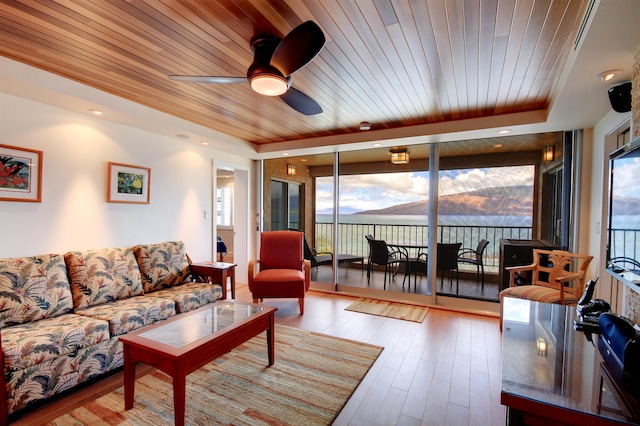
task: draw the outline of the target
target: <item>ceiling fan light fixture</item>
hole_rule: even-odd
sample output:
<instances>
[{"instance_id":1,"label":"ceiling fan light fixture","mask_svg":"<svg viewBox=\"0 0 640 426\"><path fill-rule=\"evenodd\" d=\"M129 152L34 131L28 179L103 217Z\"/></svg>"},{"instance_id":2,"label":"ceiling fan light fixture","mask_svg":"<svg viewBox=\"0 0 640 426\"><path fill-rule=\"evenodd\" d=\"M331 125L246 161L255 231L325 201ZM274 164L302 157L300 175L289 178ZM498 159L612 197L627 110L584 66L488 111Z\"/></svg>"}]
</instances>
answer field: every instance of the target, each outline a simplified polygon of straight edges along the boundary
<instances>
[{"instance_id":1,"label":"ceiling fan light fixture","mask_svg":"<svg viewBox=\"0 0 640 426\"><path fill-rule=\"evenodd\" d=\"M289 82L286 78L273 74L258 74L251 77L250 82L252 89L258 93L267 96L279 96L285 93L289 88Z\"/></svg>"}]
</instances>

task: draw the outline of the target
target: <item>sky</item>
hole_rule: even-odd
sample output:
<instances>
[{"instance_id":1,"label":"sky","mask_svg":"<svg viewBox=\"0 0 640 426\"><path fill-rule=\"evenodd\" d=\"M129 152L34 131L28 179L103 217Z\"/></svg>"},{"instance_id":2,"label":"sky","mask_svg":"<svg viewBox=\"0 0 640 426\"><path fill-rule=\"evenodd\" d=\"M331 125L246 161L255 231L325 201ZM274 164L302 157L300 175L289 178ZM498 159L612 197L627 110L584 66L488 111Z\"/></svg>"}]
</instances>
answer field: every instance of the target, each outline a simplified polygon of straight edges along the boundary
<instances>
[{"instance_id":1,"label":"sky","mask_svg":"<svg viewBox=\"0 0 640 426\"><path fill-rule=\"evenodd\" d=\"M620 194L624 193L626 197L640 198L640 182L638 179L638 172L640 169L640 157L628 157L616 160L614 169L615 175L613 180L614 192Z\"/></svg>"},{"instance_id":2,"label":"sky","mask_svg":"<svg viewBox=\"0 0 640 426\"><path fill-rule=\"evenodd\" d=\"M368 174L345 176L340 177L340 207L343 212L353 210L360 211L385 208L395 205L419 201L427 199L428 189L428 172L405 172L401 173ZM480 168L460 170L440 171L439 196L450 195L485 188L510 186L533 185L534 173L534 166ZM316 203L318 211L324 212L333 207L333 196L332 177L317 179Z\"/></svg>"}]
</instances>

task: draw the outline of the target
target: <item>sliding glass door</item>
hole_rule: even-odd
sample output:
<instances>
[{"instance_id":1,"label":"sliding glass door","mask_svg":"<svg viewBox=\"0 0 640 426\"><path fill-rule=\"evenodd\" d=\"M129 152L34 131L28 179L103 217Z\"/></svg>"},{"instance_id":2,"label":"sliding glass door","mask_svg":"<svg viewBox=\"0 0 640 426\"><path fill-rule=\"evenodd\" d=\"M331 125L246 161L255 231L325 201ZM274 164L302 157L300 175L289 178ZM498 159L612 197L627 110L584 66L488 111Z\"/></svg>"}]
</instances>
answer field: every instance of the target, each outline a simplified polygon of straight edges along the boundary
<instances>
[{"instance_id":1,"label":"sliding glass door","mask_svg":"<svg viewBox=\"0 0 640 426\"><path fill-rule=\"evenodd\" d=\"M442 303L470 307L460 300L472 299L484 303L498 302L500 239L540 239L536 226L540 205L536 191L540 177L539 166L544 146L557 141L558 133L527 138L514 137L464 142L412 145L408 147L379 148L265 161L265 189L269 194L264 217L272 219L266 229L302 229L313 254L312 286L364 295L438 304ZM391 262L373 260L370 240L382 241L391 255ZM448 253L443 246L447 244L456 245ZM470 261L459 260L461 256L468 256Z\"/></svg>"}]
</instances>

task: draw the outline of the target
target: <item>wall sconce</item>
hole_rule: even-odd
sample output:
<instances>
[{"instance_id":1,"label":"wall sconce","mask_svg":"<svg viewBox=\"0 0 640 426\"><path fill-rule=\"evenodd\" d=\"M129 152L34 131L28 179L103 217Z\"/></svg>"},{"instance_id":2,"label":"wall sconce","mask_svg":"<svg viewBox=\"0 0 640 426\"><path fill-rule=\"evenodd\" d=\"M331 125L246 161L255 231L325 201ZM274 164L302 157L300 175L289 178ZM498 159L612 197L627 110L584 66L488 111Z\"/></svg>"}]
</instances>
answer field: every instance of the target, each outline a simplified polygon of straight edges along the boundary
<instances>
[{"instance_id":1,"label":"wall sconce","mask_svg":"<svg viewBox=\"0 0 640 426\"><path fill-rule=\"evenodd\" d=\"M293 164L287 164L287 175L296 175L296 166Z\"/></svg>"},{"instance_id":2,"label":"wall sconce","mask_svg":"<svg viewBox=\"0 0 640 426\"><path fill-rule=\"evenodd\" d=\"M554 145L546 145L543 151L543 161L546 162L550 162L554 160L555 154L554 156L555 150L555 149Z\"/></svg>"},{"instance_id":3,"label":"wall sconce","mask_svg":"<svg viewBox=\"0 0 640 426\"><path fill-rule=\"evenodd\" d=\"M394 147L389 150L391 154L391 162L394 164L405 164L409 163L409 153L407 147Z\"/></svg>"},{"instance_id":4,"label":"wall sconce","mask_svg":"<svg viewBox=\"0 0 640 426\"><path fill-rule=\"evenodd\" d=\"M538 337L537 340L537 345L538 355L541 356L545 356L546 358L547 347L547 343L543 337Z\"/></svg>"}]
</instances>

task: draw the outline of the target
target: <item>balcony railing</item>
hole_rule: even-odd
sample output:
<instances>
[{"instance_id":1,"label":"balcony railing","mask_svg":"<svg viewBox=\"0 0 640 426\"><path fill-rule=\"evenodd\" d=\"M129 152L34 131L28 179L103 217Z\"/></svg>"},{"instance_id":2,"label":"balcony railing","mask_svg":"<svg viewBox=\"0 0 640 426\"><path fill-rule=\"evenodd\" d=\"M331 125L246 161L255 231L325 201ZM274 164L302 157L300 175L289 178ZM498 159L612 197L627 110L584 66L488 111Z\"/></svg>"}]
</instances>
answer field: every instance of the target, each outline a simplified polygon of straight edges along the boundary
<instances>
[{"instance_id":1,"label":"balcony railing","mask_svg":"<svg viewBox=\"0 0 640 426\"><path fill-rule=\"evenodd\" d=\"M428 245L428 226L412 225L353 223L339 223L338 233L339 239L337 246L339 253L347 253L367 257L369 248L364 235L371 235L375 238L384 240L390 243L413 245ZM488 271L497 272L499 263L500 245L500 239L532 239L532 227L508 226L467 226L439 225L437 229L437 242L452 243L461 242L463 248L476 248L481 239L487 239L489 243L483 257L485 267ZM333 230L333 223L315 223L316 247L319 251L331 251Z\"/></svg>"},{"instance_id":2,"label":"balcony railing","mask_svg":"<svg viewBox=\"0 0 640 426\"><path fill-rule=\"evenodd\" d=\"M631 229L615 228L611 230L610 255L611 258L620 257L624 257L639 260L640 248L640 230L636 229Z\"/></svg>"}]
</instances>

